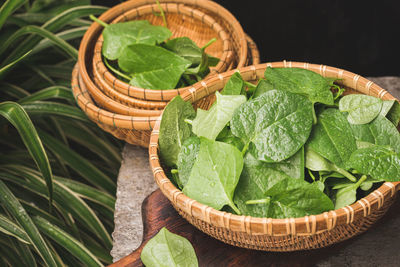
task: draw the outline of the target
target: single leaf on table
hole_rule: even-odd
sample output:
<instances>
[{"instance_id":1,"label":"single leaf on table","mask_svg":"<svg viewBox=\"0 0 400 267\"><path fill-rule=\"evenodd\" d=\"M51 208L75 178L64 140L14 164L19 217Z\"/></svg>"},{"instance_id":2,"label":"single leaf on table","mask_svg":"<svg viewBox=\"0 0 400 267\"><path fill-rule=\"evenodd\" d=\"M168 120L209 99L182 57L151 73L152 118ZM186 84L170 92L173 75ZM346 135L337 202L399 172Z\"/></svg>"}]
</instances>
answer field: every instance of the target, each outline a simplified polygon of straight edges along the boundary
<instances>
[{"instance_id":1,"label":"single leaf on table","mask_svg":"<svg viewBox=\"0 0 400 267\"><path fill-rule=\"evenodd\" d=\"M400 181L400 154L393 151L383 146L376 145L367 148L359 149L353 152L349 160L349 166L354 169L363 174L370 175L373 179L385 181L390 182L395 182Z\"/></svg>"},{"instance_id":2,"label":"single leaf on table","mask_svg":"<svg viewBox=\"0 0 400 267\"><path fill-rule=\"evenodd\" d=\"M230 78L226 84L221 92L222 95L245 95L245 85L244 81L241 76L240 73L236 72L230 77Z\"/></svg>"},{"instance_id":3,"label":"single leaf on table","mask_svg":"<svg viewBox=\"0 0 400 267\"><path fill-rule=\"evenodd\" d=\"M219 133L223 130L226 125L231 119L236 109L246 101L246 97L242 95L222 95L217 90L216 95L216 101L214 105L208 110L197 109L197 117L193 120L192 129L193 133L200 137L200 136L205 137L211 140L215 140Z\"/></svg>"},{"instance_id":4,"label":"single leaf on table","mask_svg":"<svg viewBox=\"0 0 400 267\"><path fill-rule=\"evenodd\" d=\"M189 179L191 171L196 160L199 152L200 146L200 138L196 136L192 136L184 141L180 151L178 155L177 168L178 166L178 176L176 180L177 185L182 189L186 184Z\"/></svg>"},{"instance_id":5,"label":"single leaf on table","mask_svg":"<svg viewBox=\"0 0 400 267\"><path fill-rule=\"evenodd\" d=\"M320 75L312 71L304 69L298 68L274 68L268 67L265 72L265 78L273 85L275 89L283 90L307 96L312 103L319 102L328 105L334 105L333 95L330 89L333 83L333 79L327 79Z\"/></svg>"},{"instance_id":6,"label":"single leaf on table","mask_svg":"<svg viewBox=\"0 0 400 267\"><path fill-rule=\"evenodd\" d=\"M383 102L381 99L372 96L357 94L350 94L352 95L347 95L341 98L339 102L339 110L342 112L348 112L347 120L352 124L365 124L370 122L378 116L381 111Z\"/></svg>"},{"instance_id":7,"label":"single leaf on table","mask_svg":"<svg viewBox=\"0 0 400 267\"><path fill-rule=\"evenodd\" d=\"M274 87L271 82L270 82L266 80L260 80L258 83L254 92L252 98L256 98L268 91L270 91L274 89Z\"/></svg>"},{"instance_id":8,"label":"single leaf on table","mask_svg":"<svg viewBox=\"0 0 400 267\"><path fill-rule=\"evenodd\" d=\"M196 200L201 203L212 207L215 209L219 210L228 204L235 212L239 213L239 211L233 202L233 195L243 167L243 158L239 150L235 147L231 145L216 141L212 141L205 138L200 138L201 140L200 147L197 158L194 164L188 181L186 185L183 189L183 193L189 197Z\"/></svg>"},{"instance_id":9,"label":"single leaf on table","mask_svg":"<svg viewBox=\"0 0 400 267\"><path fill-rule=\"evenodd\" d=\"M352 131L349 123L344 116L338 109L332 108L328 108L318 115L318 122L314 127L308 142L309 147L323 157L343 169L347 169L346 164L352 152L357 150L356 140L352 133Z\"/></svg>"},{"instance_id":10,"label":"single leaf on table","mask_svg":"<svg viewBox=\"0 0 400 267\"><path fill-rule=\"evenodd\" d=\"M189 241L185 238L176 234L169 232L164 226L154 237L150 239L144 247L142 251L140 256L142 261L146 267L198 267L198 261L193 247Z\"/></svg>"},{"instance_id":11,"label":"single leaf on table","mask_svg":"<svg viewBox=\"0 0 400 267\"><path fill-rule=\"evenodd\" d=\"M178 159L178 155L181 149L183 143L186 139L192 135L191 126L185 122L185 119L193 119L196 115L195 111L190 103L184 101L180 96L176 96L165 108L163 112L160 127L159 139L160 153L163 163L170 167L176 166Z\"/></svg>"},{"instance_id":12,"label":"single leaf on table","mask_svg":"<svg viewBox=\"0 0 400 267\"><path fill-rule=\"evenodd\" d=\"M258 160L248 153L244 157L244 168L236 190L234 200L242 214L256 217L279 218L285 218L300 217L312 214L318 214L333 209L333 203L315 184L311 184L301 179L296 179L291 177L280 171L270 168L269 164ZM267 200L263 203L257 204L245 204L251 200Z\"/></svg>"},{"instance_id":13,"label":"single leaf on table","mask_svg":"<svg viewBox=\"0 0 400 267\"><path fill-rule=\"evenodd\" d=\"M400 152L400 134L395 126L388 119L381 115L377 115L379 116L371 122L367 124L359 125L351 125L352 131L359 145L365 145L366 142L373 144L391 147L395 152Z\"/></svg>"},{"instance_id":14,"label":"single leaf on table","mask_svg":"<svg viewBox=\"0 0 400 267\"><path fill-rule=\"evenodd\" d=\"M356 179L352 174L341 168L340 168L331 162L324 158L308 146L306 146L305 161L305 166L309 169L313 171L321 171L336 172L342 175L350 180L356 183Z\"/></svg>"},{"instance_id":15,"label":"single leaf on table","mask_svg":"<svg viewBox=\"0 0 400 267\"><path fill-rule=\"evenodd\" d=\"M311 132L313 117L313 108L312 104L306 97L288 92L279 90L271 90L256 98L246 102L239 107L235 112L230 123L231 130L234 135L242 139L245 144L245 150L248 146L250 151L257 159L269 162L278 162L287 159L296 153L304 144L307 140Z\"/></svg>"},{"instance_id":16,"label":"single leaf on table","mask_svg":"<svg viewBox=\"0 0 400 267\"><path fill-rule=\"evenodd\" d=\"M111 24L106 27L103 32L103 36L104 40L102 48L102 53L106 58L110 60L114 60L119 59L124 56L122 51L128 46L134 44L144 44L153 45L160 43L169 38L172 34L170 30L162 26L156 26L152 25L146 20L137 20L135 21L123 22L115 24Z\"/></svg>"},{"instance_id":17,"label":"single leaf on table","mask_svg":"<svg viewBox=\"0 0 400 267\"><path fill-rule=\"evenodd\" d=\"M182 75L191 64L191 62L164 48L152 45L144 44L134 44L126 47L122 50L121 55L118 61L118 66L132 77L130 84L141 88L158 89L174 89Z\"/></svg>"}]
</instances>

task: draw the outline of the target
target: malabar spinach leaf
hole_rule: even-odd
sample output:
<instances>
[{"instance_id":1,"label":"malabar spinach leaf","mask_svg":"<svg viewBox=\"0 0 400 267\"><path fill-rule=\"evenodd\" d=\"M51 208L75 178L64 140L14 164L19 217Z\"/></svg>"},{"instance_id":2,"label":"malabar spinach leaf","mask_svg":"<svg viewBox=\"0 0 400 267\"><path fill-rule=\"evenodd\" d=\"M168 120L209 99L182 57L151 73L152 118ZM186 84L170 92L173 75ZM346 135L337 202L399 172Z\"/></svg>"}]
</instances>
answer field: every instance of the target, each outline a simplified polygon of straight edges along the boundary
<instances>
[{"instance_id":1,"label":"malabar spinach leaf","mask_svg":"<svg viewBox=\"0 0 400 267\"><path fill-rule=\"evenodd\" d=\"M245 89L245 85L244 81L241 76L238 72L235 72L228 81L221 92L222 95L244 95L246 94Z\"/></svg>"},{"instance_id":2,"label":"malabar spinach leaf","mask_svg":"<svg viewBox=\"0 0 400 267\"><path fill-rule=\"evenodd\" d=\"M164 48L152 45L144 44L134 44L126 47L122 50L121 55L118 61L118 64L121 69L129 74L132 78L129 84L143 88L156 89L171 89L175 88L181 76L191 64L191 62Z\"/></svg>"},{"instance_id":3,"label":"malabar spinach leaf","mask_svg":"<svg viewBox=\"0 0 400 267\"><path fill-rule=\"evenodd\" d=\"M335 196L335 209L339 209L348 205L349 205L353 204L356 200L357 193L357 189L366 181L367 177L367 176L363 175L357 182L351 183L341 183L337 185L333 186L333 189L337 189Z\"/></svg>"},{"instance_id":4,"label":"malabar spinach leaf","mask_svg":"<svg viewBox=\"0 0 400 267\"><path fill-rule=\"evenodd\" d=\"M347 120L352 124L365 124L370 122L378 116L381 111L382 106L383 102L381 99L371 96L358 94L350 94L352 95L347 95L341 98L339 102L339 110L342 112L348 112Z\"/></svg>"},{"instance_id":5,"label":"malabar spinach leaf","mask_svg":"<svg viewBox=\"0 0 400 267\"><path fill-rule=\"evenodd\" d=\"M386 100L384 101L383 101L381 110L379 114L385 117L386 117L386 116L389 112L395 103L397 101L393 100Z\"/></svg>"},{"instance_id":6,"label":"malabar spinach leaf","mask_svg":"<svg viewBox=\"0 0 400 267\"><path fill-rule=\"evenodd\" d=\"M239 138L232 134L230 127L226 126L220 133L217 137L216 140L222 142L233 145L241 151L243 149L244 145L243 141Z\"/></svg>"},{"instance_id":7,"label":"malabar spinach leaf","mask_svg":"<svg viewBox=\"0 0 400 267\"><path fill-rule=\"evenodd\" d=\"M386 118L381 115L380 114L377 118L368 124L358 125L351 125L352 130L355 137L358 142L358 148L360 144L365 145L366 142L377 145L388 146L397 152L400 152L400 134L395 126Z\"/></svg>"},{"instance_id":8,"label":"malabar spinach leaf","mask_svg":"<svg viewBox=\"0 0 400 267\"><path fill-rule=\"evenodd\" d=\"M305 163L306 161L305 166L309 169L313 171L321 171L336 172L348 178L351 182L356 182L356 179L352 174L341 168L340 168L331 162L324 158L308 146L306 146Z\"/></svg>"},{"instance_id":9,"label":"malabar spinach leaf","mask_svg":"<svg viewBox=\"0 0 400 267\"><path fill-rule=\"evenodd\" d=\"M163 163L170 167L175 167L177 163L179 153L181 149L183 143L186 139L192 135L191 126L183 120L187 119L191 119L195 117L195 112L191 104L182 100L181 96L176 96L165 108L162 115L162 120L161 120L159 137L160 155Z\"/></svg>"},{"instance_id":10,"label":"malabar spinach leaf","mask_svg":"<svg viewBox=\"0 0 400 267\"><path fill-rule=\"evenodd\" d=\"M196 66L200 64L202 59L202 49L197 46L190 38L186 37L179 37L167 41L163 46L167 49L173 52L189 61L194 65Z\"/></svg>"},{"instance_id":11,"label":"malabar spinach leaf","mask_svg":"<svg viewBox=\"0 0 400 267\"><path fill-rule=\"evenodd\" d=\"M322 76L312 71L304 69L298 68L274 68L268 67L265 72L265 78L273 85L275 89L283 90L307 96L312 103L319 102L328 105L332 105L334 104L332 91L330 91L333 81L332 79L326 79Z\"/></svg>"},{"instance_id":12,"label":"malabar spinach leaf","mask_svg":"<svg viewBox=\"0 0 400 267\"><path fill-rule=\"evenodd\" d=\"M296 153L304 144L308 138L312 127L312 114L313 110L312 103L305 97L285 91L275 90L271 90L258 97L247 102L241 105L235 112L230 123L231 130L234 135L242 139L251 152L257 159L269 162L278 162L287 159Z\"/></svg>"},{"instance_id":13,"label":"malabar spinach leaf","mask_svg":"<svg viewBox=\"0 0 400 267\"><path fill-rule=\"evenodd\" d=\"M383 146L376 145L371 147L360 149L353 152L349 160L349 166L354 169L363 174L369 175L376 180L381 180L385 181L392 182L400 181L400 154L393 151Z\"/></svg>"},{"instance_id":14,"label":"malabar spinach leaf","mask_svg":"<svg viewBox=\"0 0 400 267\"><path fill-rule=\"evenodd\" d=\"M184 187L189 179L191 171L196 160L199 152L200 146L200 139L196 136L192 136L185 140L178 155L177 168L178 166L178 176L176 182L181 189Z\"/></svg>"},{"instance_id":15,"label":"malabar spinach leaf","mask_svg":"<svg viewBox=\"0 0 400 267\"><path fill-rule=\"evenodd\" d=\"M298 152L289 158L280 162L268 163L264 163L269 165L270 167L271 168L282 172L291 177L300 179L304 179L304 170L305 164L304 160L305 158L304 151L304 147L302 147Z\"/></svg>"},{"instance_id":16,"label":"malabar spinach leaf","mask_svg":"<svg viewBox=\"0 0 400 267\"><path fill-rule=\"evenodd\" d=\"M214 105L207 111L200 109L197 110L197 115L193 122L192 127L193 125L192 131L198 136L202 136L207 138L211 140L215 140L218 135L223 129L225 126L231 119L235 110L242 104L246 101L246 97L242 95L223 95L216 91L216 101Z\"/></svg>"},{"instance_id":17,"label":"malabar spinach leaf","mask_svg":"<svg viewBox=\"0 0 400 267\"><path fill-rule=\"evenodd\" d=\"M260 96L265 93L265 92L270 91L274 89L274 86L268 81L263 79L259 81L253 94L252 98L256 98Z\"/></svg>"},{"instance_id":18,"label":"malabar spinach leaf","mask_svg":"<svg viewBox=\"0 0 400 267\"><path fill-rule=\"evenodd\" d=\"M228 205L236 212L240 213L239 211L233 202L233 195L243 167L243 158L239 150L235 147L231 145L216 141L212 141L205 138L201 138L200 148L197 157L192 169L189 179L186 185L183 189L183 193L189 197L214 208L220 210L223 206Z\"/></svg>"},{"instance_id":19,"label":"malabar spinach leaf","mask_svg":"<svg viewBox=\"0 0 400 267\"><path fill-rule=\"evenodd\" d=\"M398 126L400 119L400 106L399 102L395 101L395 102L389 112L386 116L395 126L396 127Z\"/></svg>"},{"instance_id":20,"label":"malabar spinach leaf","mask_svg":"<svg viewBox=\"0 0 400 267\"><path fill-rule=\"evenodd\" d=\"M346 164L352 152L357 150L356 140L352 133L350 124L339 110L334 108L328 108L321 113L318 117L318 122L314 127L308 142L309 147L320 155L341 168L346 169Z\"/></svg>"},{"instance_id":21,"label":"malabar spinach leaf","mask_svg":"<svg viewBox=\"0 0 400 267\"><path fill-rule=\"evenodd\" d=\"M104 40L102 48L102 53L107 59L114 60L118 59L121 57L123 49L129 45L141 43L142 44L155 45L156 43L160 43L169 38L172 34L170 30L164 27L151 25L147 20L137 20L135 21L123 22L115 24L111 24L106 27L103 32L103 36Z\"/></svg>"},{"instance_id":22,"label":"malabar spinach leaf","mask_svg":"<svg viewBox=\"0 0 400 267\"><path fill-rule=\"evenodd\" d=\"M240 210L244 215L248 215L256 217L281 218L300 217L312 214L318 214L333 209L333 203L315 184L311 184L303 180L290 177L281 171L275 170L269 167L268 163L256 160L250 153L247 153L244 160L244 168L237 187L234 200ZM245 204L247 203L260 203L258 204Z\"/></svg>"},{"instance_id":23,"label":"malabar spinach leaf","mask_svg":"<svg viewBox=\"0 0 400 267\"><path fill-rule=\"evenodd\" d=\"M140 256L142 261L146 267L198 267L198 261L193 247L189 241L185 238L176 234L169 232L164 226L154 237L150 239L144 247L142 251Z\"/></svg>"}]
</instances>

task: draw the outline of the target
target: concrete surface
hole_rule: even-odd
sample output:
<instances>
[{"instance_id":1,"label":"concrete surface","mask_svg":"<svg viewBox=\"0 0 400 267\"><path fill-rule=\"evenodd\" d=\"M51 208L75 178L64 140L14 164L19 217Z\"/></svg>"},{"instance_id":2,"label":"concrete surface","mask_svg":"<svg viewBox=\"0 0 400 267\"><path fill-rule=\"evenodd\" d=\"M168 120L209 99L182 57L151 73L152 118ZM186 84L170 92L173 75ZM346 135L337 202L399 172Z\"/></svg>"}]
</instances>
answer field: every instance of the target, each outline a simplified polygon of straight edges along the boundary
<instances>
[{"instance_id":1,"label":"concrete surface","mask_svg":"<svg viewBox=\"0 0 400 267\"><path fill-rule=\"evenodd\" d=\"M155 190L156 186L149 166L147 149L137 147L127 144L124 149L123 154L123 159L118 179L117 190L117 198L115 210L115 229L113 235L114 244L111 254L115 261L129 254L140 245L142 238L142 231L141 204L145 197ZM400 215L396 216L396 212L391 209L392 215L387 216L381 222L361 236L354 238L350 241L337 245L332 248L332 256L326 259L322 259L318 266L326 267L333 266L400 266ZM395 97L400 98L400 77L379 77L370 79L385 89L392 93ZM400 207L398 200L394 208L398 211Z\"/></svg>"}]
</instances>

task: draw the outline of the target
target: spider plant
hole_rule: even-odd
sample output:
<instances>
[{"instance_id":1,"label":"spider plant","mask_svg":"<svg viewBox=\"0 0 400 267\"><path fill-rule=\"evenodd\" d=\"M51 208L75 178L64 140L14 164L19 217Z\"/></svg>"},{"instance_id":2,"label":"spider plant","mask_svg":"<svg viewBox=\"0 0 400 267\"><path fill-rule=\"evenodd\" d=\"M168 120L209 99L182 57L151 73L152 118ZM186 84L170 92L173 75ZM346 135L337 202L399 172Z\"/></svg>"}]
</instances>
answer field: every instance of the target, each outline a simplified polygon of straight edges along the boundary
<instances>
[{"instance_id":1,"label":"spider plant","mask_svg":"<svg viewBox=\"0 0 400 267\"><path fill-rule=\"evenodd\" d=\"M104 7L90 5L90 1L66 0L7 0L2 5L0 11L0 217L0 266L101 266L112 262L109 252L112 246L113 215L115 201L116 179L121 160L120 155L122 143L102 131L85 116L76 106L70 87L70 78L73 66L77 59L77 46L81 37L91 23L88 19L89 14L99 15L105 11Z\"/></svg>"}]
</instances>

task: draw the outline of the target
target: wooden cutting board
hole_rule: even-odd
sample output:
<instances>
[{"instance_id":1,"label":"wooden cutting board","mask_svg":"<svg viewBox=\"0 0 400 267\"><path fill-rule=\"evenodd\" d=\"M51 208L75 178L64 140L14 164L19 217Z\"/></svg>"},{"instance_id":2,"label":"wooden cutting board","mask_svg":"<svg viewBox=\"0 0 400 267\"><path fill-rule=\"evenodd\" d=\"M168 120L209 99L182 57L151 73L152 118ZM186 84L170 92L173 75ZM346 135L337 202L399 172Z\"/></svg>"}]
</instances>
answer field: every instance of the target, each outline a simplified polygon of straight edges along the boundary
<instances>
[{"instance_id":1,"label":"wooden cutting board","mask_svg":"<svg viewBox=\"0 0 400 267\"><path fill-rule=\"evenodd\" d=\"M348 266L360 265L367 266L376 266L373 262L377 259L381 263L385 263L385 266L396 266L400 260L399 253L388 258L386 254L391 252L385 247L397 249L399 248L398 238L381 243L380 247L375 243L372 248L368 247L371 242L378 241L377 236L388 235L388 238L394 235L398 237L399 233L388 233L383 229L400 228L398 212L400 204L398 200L387 216L375 225L368 233L352 239L327 248L310 251L288 252L282 252L278 253L250 250L231 246L212 238L198 230L181 217L178 214L167 199L162 194L160 190L156 190L143 201L142 210L144 227L143 242L139 248L126 257L111 265L112 267L131 266L143 266L140 258L140 254L144 245L164 226L170 231L185 237L191 242L196 252L200 266L214 266L218 267L233 266L315 266L320 263L324 266L339 266L343 263ZM371 253L371 249L381 251L380 253ZM383 256L385 260L379 259ZM369 260L367 258L374 256ZM358 257L361 253L362 257Z\"/></svg>"}]
</instances>

